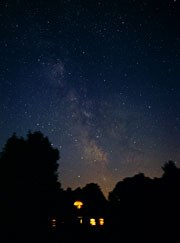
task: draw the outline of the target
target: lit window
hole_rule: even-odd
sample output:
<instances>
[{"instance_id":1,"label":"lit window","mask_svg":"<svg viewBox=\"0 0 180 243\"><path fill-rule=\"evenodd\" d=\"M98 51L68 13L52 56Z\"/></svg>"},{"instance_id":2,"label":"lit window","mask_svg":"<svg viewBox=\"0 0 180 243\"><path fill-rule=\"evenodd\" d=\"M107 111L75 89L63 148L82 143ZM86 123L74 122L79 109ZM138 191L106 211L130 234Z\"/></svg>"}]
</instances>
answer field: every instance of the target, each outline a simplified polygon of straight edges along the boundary
<instances>
[{"instance_id":1,"label":"lit window","mask_svg":"<svg viewBox=\"0 0 180 243\"><path fill-rule=\"evenodd\" d=\"M74 204L75 207L76 205L77 209L81 209L83 205L84 204L80 201L75 201Z\"/></svg>"},{"instance_id":2,"label":"lit window","mask_svg":"<svg viewBox=\"0 0 180 243\"><path fill-rule=\"evenodd\" d=\"M103 218L99 218L99 223L100 225L104 225L104 219Z\"/></svg>"},{"instance_id":3,"label":"lit window","mask_svg":"<svg viewBox=\"0 0 180 243\"><path fill-rule=\"evenodd\" d=\"M96 224L96 220L94 218L90 218L90 225L95 226Z\"/></svg>"},{"instance_id":4,"label":"lit window","mask_svg":"<svg viewBox=\"0 0 180 243\"><path fill-rule=\"evenodd\" d=\"M83 222L83 218L84 217L80 216L77 218L79 219L79 223L82 224Z\"/></svg>"},{"instance_id":5,"label":"lit window","mask_svg":"<svg viewBox=\"0 0 180 243\"><path fill-rule=\"evenodd\" d=\"M56 226L56 219L52 219L51 222L52 227L55 228Z\"/></svg>"}]
</instances>

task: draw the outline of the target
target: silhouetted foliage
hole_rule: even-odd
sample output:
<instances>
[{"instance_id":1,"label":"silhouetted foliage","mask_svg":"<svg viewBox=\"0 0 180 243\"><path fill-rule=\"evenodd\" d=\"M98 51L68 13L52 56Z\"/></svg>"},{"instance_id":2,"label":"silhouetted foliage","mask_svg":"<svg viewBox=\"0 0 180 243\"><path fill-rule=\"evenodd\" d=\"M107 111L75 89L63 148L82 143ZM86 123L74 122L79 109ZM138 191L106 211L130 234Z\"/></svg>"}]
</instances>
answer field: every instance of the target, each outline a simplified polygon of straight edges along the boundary
<instances>
[{"instance_id":1,"label":"silhouetted foliage","mask_svg":"<svg viewBox=\"0 0 180 243\"><path fill-rule=\"evenodd\" d=\"M53 148L52 147L47 137L44 137L41 132L33 132L35 133L28 132L27 139L19 138L14 134L11 138L9 138L2 152L0 160L0 176L1 210L2 208L4 217L0 217L9 233L13 233L15 239L19 240L24 237L28 237L26 242L31 239L31 236L38 238L38 234L41 238L47 232L50 219L55 212L57 197L60 186L57 180L57 173L59 154L58 150Z\"/></svg>"},{"instance_id":2,"label":"silhouetted foliage","mask_svg":"<svg viewBox=\"0 0 180 243\"><path fill-rule=\"evenodd\" d=\"M179 174L179 169L176 167L176 163L175 162L170 160L171 161L165 162L165 163L163 167L162 168L164 172L163 177L168 177L172 179L177 177Z\"/></svg>"},{"instance_id":3,"label":"silhouetted foliage","mask_svg":"<svg viewBox=\"0 0 180 243\"><path fill-rule=\"evenodd\" d=\"M106 204L106 200L98 184L94 183L89 183L83 188L82 189L83 199L85 204L85 208L89 213L90 214L100 214L100 216L103 212L104 214L103 210Z\"/></svg>"},{"instance_id":4,"label":"silhouetted foliage","mask_svg":"<svg viewBox=\"0 0 180 243\"><path fill-rule=\"evenodd\" d=\"M147 177L142 173L137 174L118 182L110 193L107 201L97 183L89 183L82 188L62 190L59 183L57 174L59 154L58 150L53 148L48 139L40 132L29 132L26 139L21 137L19 138L14 134L7 142L1 154L0 161L0 214L1 228L8 238L7 242L48 242L48 236L51 243L53 241L58 242L61 236L62 243L68 239L71 243L74 239L88 242L99 239L104 242L136 241L136 240L144 242L144 236L153 242L156 240L164 240L168 237L173 242L173 238L178 237L178 226L177 221L180 217L180 170L173 161L166 162L162 167L164 173L161 178L156 178L152 179ZM93 235L91 231L87 231L88 226L90 217L101 217L105 218L105 227L106 231L101 231L101 234ZM56 218L58 223L56 230L54 232L50 224L52 218ZM83 202L83 208L77 209L74 205L75 200L79 200ZM80 227L80 217L86 224L86 228Z\"/></svg>"},{"instance_id":5,"label":"silhouetted foliage","mask_svg":"<svg viewBox=\"0 0 180 243\"><path fill-rule=\"evenodd\" d=\"M146 177L141 173L130 178L126 178L122 181L118 182L113 190L109 194L109 200L111 211L111 215L110 220L112 224L113 234L117 236L120 229L122 229L121 240L123 236L127 239L132 240L142 240L143 236L148 235L151 240L158 239L162 241L168 238L178 237L177 232L178 228L176 223L180 216L180 211L179 207L180 203L180 170L173 161L167 161L162 168L164 172L163 177L151 179Z\"/></svg>"}]
</instances>

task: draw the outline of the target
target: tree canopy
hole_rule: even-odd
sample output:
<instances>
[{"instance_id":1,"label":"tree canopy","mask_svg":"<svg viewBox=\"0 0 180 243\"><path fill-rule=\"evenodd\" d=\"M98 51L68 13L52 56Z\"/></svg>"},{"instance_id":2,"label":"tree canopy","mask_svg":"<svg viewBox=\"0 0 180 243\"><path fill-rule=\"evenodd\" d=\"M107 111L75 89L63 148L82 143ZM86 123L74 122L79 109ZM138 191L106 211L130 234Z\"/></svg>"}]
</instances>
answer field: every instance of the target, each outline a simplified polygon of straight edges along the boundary
<instances>
[{"instance_id":1,"label":"tree canopy","mask_svg":"<svg viewBox=\"0 0 180 243\"><path fill-rule=\"evenodd\" d=\"M26 234L31 228L31 231L36 230L40 231L40 224L44 228L48 226L48 222L52 214L55 207L57 197L60 186L57 175L59 152L57 149L53 148L48 138L44 136L41 132L29 132L26 138L18 137L14 134L8 140L1 154L0 161L0 187L1 209L3 209L4 220L7 224L7 228L10 230L15 230L17 235L18 230L15 226L19 227L20 224Z\"/></svg>"}]
</instances>

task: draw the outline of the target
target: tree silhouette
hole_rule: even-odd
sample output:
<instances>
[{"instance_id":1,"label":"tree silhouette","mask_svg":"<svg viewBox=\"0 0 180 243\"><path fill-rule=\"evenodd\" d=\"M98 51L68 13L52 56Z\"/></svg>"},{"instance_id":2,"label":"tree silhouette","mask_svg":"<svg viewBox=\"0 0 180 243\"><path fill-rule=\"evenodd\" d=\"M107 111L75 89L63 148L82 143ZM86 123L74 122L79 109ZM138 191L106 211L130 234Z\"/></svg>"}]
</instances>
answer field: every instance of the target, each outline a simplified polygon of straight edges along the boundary
<instances>
[{"instance_id":1,"label":"tree silhouette","mask_svg":"<svg viewBox=\"0 0 180 243\"><path fill-rule=\"evenodd\" d=\"M87 185L83 188L82 189L82 195L84 203L84 209L86 214L93 215L101 216L105 214L107 203L107 202L101 190L101 189L98 184L94 183L88 183L90 184L85 184Z\"/></svg>"},{"instance_id":2,"label":"tree silhouette","mask_svg":"<svg viewBox=\"0 0 180 243\"><path fill-rule=\"evenodd\" d=\"M180 203L180 170L174 161L167 161L162 168L164 172L161 178L157 178L151 179L145 176L141 173L130 178L126 178L122 181L118 182L113 190L109 194L109 200L111 211L111 217L110 219L113 224L112 229L113 235L120 239L124 236L127 241L127 236L130 240L134 240L142 241L144 237L148 235L150 241L154 241L154 239L163 241L169 239L174 242L174 239L179 238L178 231L178 226L177 222L180 217L180 211L179 207ZM122 235L118 235L120 231Z\"/></svg>"},{"instance_id":3,"label":"tree silhouette","mask_svg":"<svg viewBox=\"0 0 180 243\"><path fill-rule=\"evenodd\" d=\"M173 178L178 176L180 170L178 169L175 162L171 160L167 161L169 162L165 162L164 166L162 166L162 168L164 172L163 177L169 177L170 179L170 176L173 180Z\"/></svg>"},{"instance_id":4,"label":"tree silhouette","mask_svg":"<svg viewBox=\"0 0 180 243\"><path fill-rule=\"evenodd\" d=\"M73 223L71 229L75 229L77 239L81 235L82 231L76 232L77 220L80 213L83 218L94 217L105 217L110 224L108 224L108 236L111 242L116 242L116 238L121 240L125 237L126 240L143 240L143 234L151 236L152 242L155 236L162 240L168 238L178 237L178 226L177 221L180 217L180 170L173 161L166 162L162 167L164 173L161 178L150 179L141 173L135 175L118 182L110 193L107 201L102 192L100 187L95 183L90 183L82 188L78 188L74 191L70 188L65 191L62 190L58 180L57 174L59 154L58 150L53 148L48 138L44 136L41 132L29 132L26 138L18 137L14 133L7 141L0 156L0 219L2 232L1 236L8 238L6 242L48 242L48 237L52 237L51 219L56 216L59 221L68 222L67 227L63 228L62 223L58 229L60 233L57 238L62 234L62 230L65 229L64 238L65 241L70 228L70 223ZM77 200L83 201L83 206L81 211L77 211L73 204ZM69 238L74 239L73 233ZM107 235L104 235L104 241ZM53 242L51 238L49 242ZM160 229L163 229L164 234Z\"/></svg>"},{"instance_id":5,"label":"tree silhouette","mask_svg":"<svg viewBox=\"0 0 180 243\"><path fill-rule=\"evenodd\" d=\"M13 234L13 238L23 242L23 237L27 238L25 242L32 241L32 237L41 238L48 230L48 225L56 207L56 201L59 191L60 185L57 181L57 173L59 154L58 150L53 148L47 137L46 137L40 132L35 132L33 133L29 132L26 139L22 138L18 138L15 134L10 138L8 140L1 154L0 163L0 188L1 208L3 217L1 217L2 223L9 236Z\"/></svg>"}]
</instances>

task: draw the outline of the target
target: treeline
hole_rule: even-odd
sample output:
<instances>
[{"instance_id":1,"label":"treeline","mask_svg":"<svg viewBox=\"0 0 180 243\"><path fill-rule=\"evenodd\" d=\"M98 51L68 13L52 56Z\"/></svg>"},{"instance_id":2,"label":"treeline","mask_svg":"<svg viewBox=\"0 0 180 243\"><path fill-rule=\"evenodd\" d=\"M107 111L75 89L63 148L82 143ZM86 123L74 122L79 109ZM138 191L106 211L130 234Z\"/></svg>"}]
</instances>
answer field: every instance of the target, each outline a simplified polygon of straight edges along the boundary
<instances>
[{"instance_id":1,"label":"treeline","mask_svg":"<svg viewBox=\"0 0 180 243\"><path fill-rule=\"evenodd\" d=\"M117 183L115 187L109 194L108 201L104 196L99 186L94 183L87 184L82 188L62 190L57 174L59 155L59 151L51 146L50 140L40 132L29 132L26 139L14 135L10 137L4 147L0 157L0 218L2 233L0 237L8 239L7 242L52 242L53 233L51 224L53 219L57 219L57 223L61 224L65 223L75 225L77 220L77 211L73 204L77 200L83 201L83 205L81 212L83 216L103 217L105 220L105 228L109 242L114 242L118 239L136 237L140 240L144 234L154 241L157 236L160 237L177 236L180 216L180 170L173 161L166 162L162 168L164 173L161 178L150 179L141 173Z\"/></svg>"},{"instance_id":2,"label":"treeline","mask_svg":"<svg viewBox=\"0 0 180 243\"><path fill-rule=\"evenodd\" d=\"M109 221L113 224L113 228L117 233L120 226L125 235L131 239L132 237L138 239L154 242L158 241L163 242L161 241L177 242L180 238L179 230L180 208L180 169L176 167L176 163L172 161L166 162L162 168L164 173L161 178L157 178L151 179L144 176L144 174L140 173L130 178L126 178L122 181L118 182L112 192L109 193L109 202L111 206L110 217Z\"/></svg>"}]
</instances>

